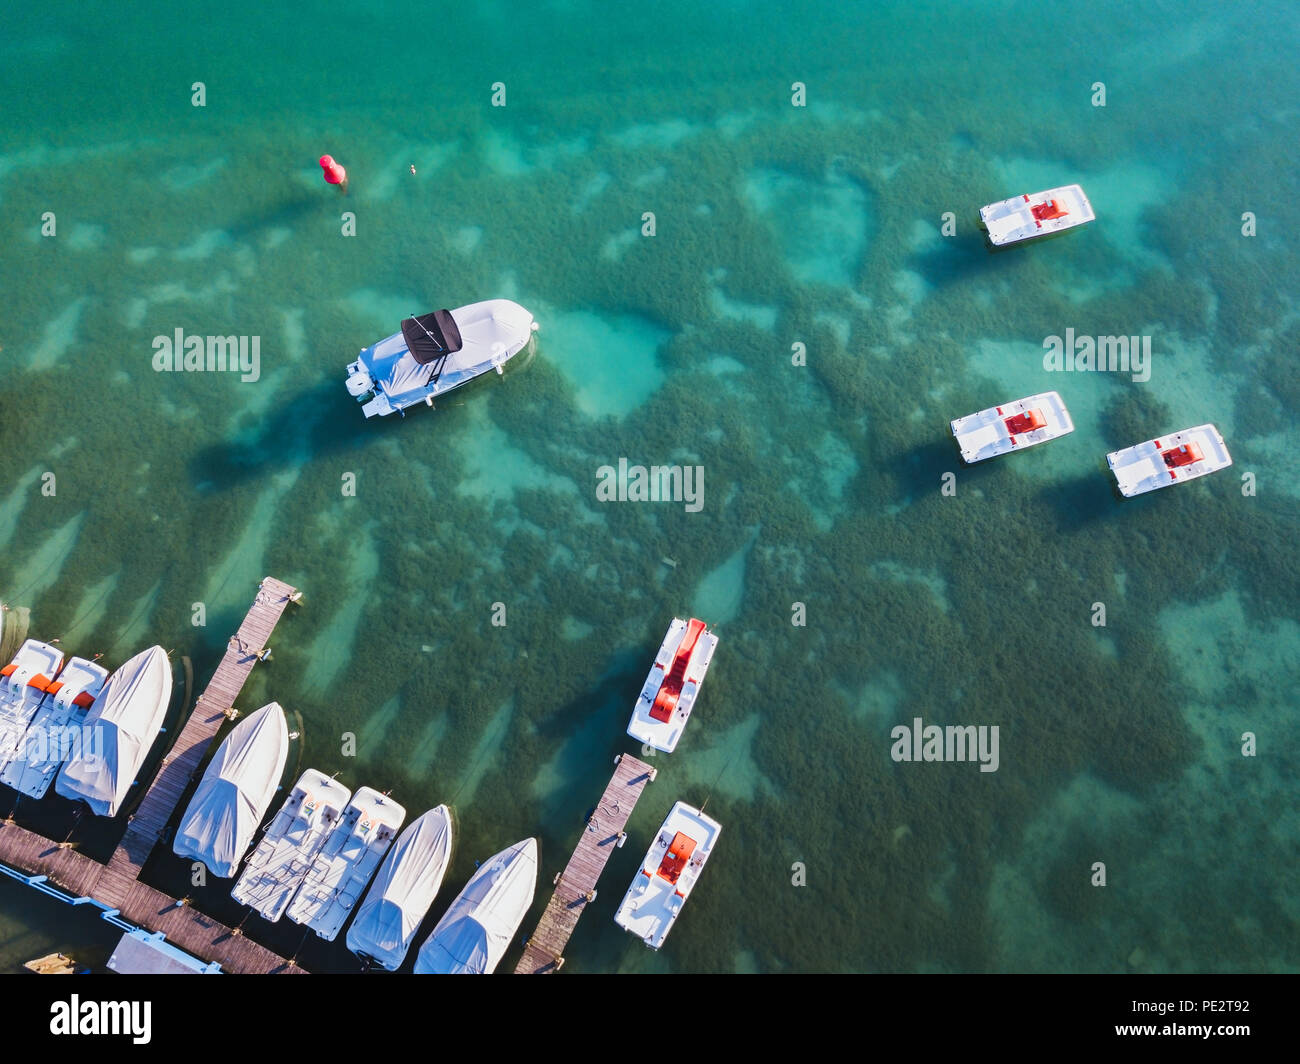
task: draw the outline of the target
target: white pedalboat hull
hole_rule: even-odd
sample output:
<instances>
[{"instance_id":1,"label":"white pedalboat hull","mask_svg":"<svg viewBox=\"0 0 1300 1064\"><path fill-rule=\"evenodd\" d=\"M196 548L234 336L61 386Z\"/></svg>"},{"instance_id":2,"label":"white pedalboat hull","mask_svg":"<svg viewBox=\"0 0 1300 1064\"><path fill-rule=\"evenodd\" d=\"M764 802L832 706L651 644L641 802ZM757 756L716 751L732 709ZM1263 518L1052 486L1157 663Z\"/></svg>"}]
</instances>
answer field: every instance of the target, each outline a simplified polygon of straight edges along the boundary
<instances>
[{"instance_id":1,"label":"white pedalboat hull","mask_svg":"<svg viewBox=\"0 0 1300 1064\"><path fill-rule=\"evenodd\" d=\"M1070 414L1056 391L1050 391L987 409L952 421L951 430L960 447L964 461L971 464L1058 438L1073 431L1074 427ZM1031 418L1036 412L1044 423L1042 428L1025 428L1017 430L1017 422Z\"/></svg>"},{"instance_id":2,"label":"white pedalboat hull","mask_svg":"<svg viewBox=\"0 0 1300 1064\"><path fill-rule=\"evenodd\" d=\"M648 851L615 916L616 923L641 939L652 949L659 949L673 926L713 850L721 830L721 824L680 800L673 807Z\"/></svg>"},{"instance_id":3,"label":"white pedalboat hull","mask_svg":"<svg viewBox=\"0 0 1300 1064\"><path fill-rule=\"evenodd\" d=\"M990 244L996 247L1004 247L1055 234L1094 221L1095 213L1088 198L1079 185L1075 184L1031 194L1024 194L982 207L980 211L980 225L986 230ZM1055 201L1056 211L1050 207Z\"/></svg>"},{"instance_id":4,"label":"white pedalboat hull","mask_svg":"<svg viewBox=\"0 0 1300 1064\"><path fill-rule=\"evenodd\" d=\"M108 679L108 671L101 666L84 658L75 657L63 664L56 681L48 686L46 698L41 702L22 741L22 747L0 772L0 781L33 798L40 798L45 795L63 761L89 743L90 739L82 727L89 711Z\"/></svg>"},{"instance_id":5,"label":"white pedalboat hull","mask_svg":"<svg viewBox=\"0 0 1300 1064\"><path fill-rule=\"evenodd\" d=\"M386 855L406 816L405 808L371 788L363 786L353 795L340 820L316 855L311 868L286 910L289 920L312 928L317 937L332 942L353 911L375 872Z\"/></svg>"},{"instance_id":6,"label":"white pedalboat hull","mask_svg":"<svg viewBox=\"0 0 1300 1064\"><path fill-rule=\"evenodd\" d=\"M27 639L12 660L0 670L0 768L6 768L13 762L23 758L24 737L28 730L63 664L64 653L52 645L33 639Z\"/></svg>"},{"instance_id":7,"label":"white pedalboat hull","mask_svg":"<svg viewBox=\"0 0 1300 1064\"><path fill-rule=\"evenodd\" d=\"M674 617L634 706L627 734L641 742L663 752L672 752L678 743L688 721L719 640L706 626L700 633L681 678L680 691L665 720L656 715L656 700L665 682L671 676L678 650L688 631L688 621Z\"/></svg>"},{"instance_id":8,"label":"white pedalboat hull","mask_svg":"<svg viewBox=\"0 0 1300 1064\"><path fill-rule=\"evenodd\" d=\"M1121 494L1130 497L1200 477L1232 465L1232 460L1221 435L1213 424L1205 424L1147 441L1107 455L1107 462L1114 475ZM1178 452L1185 447L1198 448L1202 457L1187 464L1170 465L1165 456Z\"/></svg>"},{"instance_id":9,"label":"white pedalboat hull","mask_svg":"<svg viewBox=\"0 0 1300 1064\"><path fill-rule=\"evenodd\" d=\"M250 907L270 923L279 919L310 870L316 856L339 821L351 797L347 787L316 770L308 769L300 778L268 828L247 863L231 894L235 900Z\"/></svg>"},{"instance_id":10,"label":"white pedalboat hull","mask_svg":"<svg viewBox=\"0 0 1300 1064\"><path fill-rule=\"evenodd\" d=\"M449 355L439 377L432 385L428 384L429 369L414 360L400 331L364 349L347 368L349 393L362 402L366 418L391 414L421 403L432 405L434 400L489 372L502 373L505 365L528 345L537 326L530 312L512 300L492 299L456 308L449 312L460 332L462 347Z\"/></svg>"}]
</instances>

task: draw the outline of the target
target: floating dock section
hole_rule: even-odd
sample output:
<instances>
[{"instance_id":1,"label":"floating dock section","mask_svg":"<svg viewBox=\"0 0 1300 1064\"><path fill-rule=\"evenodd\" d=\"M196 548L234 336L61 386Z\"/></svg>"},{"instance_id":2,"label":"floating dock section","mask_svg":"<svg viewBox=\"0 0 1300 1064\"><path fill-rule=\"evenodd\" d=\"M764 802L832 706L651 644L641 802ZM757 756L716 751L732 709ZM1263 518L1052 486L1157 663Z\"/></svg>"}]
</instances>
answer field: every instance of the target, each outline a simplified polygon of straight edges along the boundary
<instances>
[{"instance_id":1,"label":"floating dock section","mask_svg":"<svg viewBox=\"0 0 1300 1064\"><path fill-rule=\"evenodd\" d=\"M624 827L645 786L655 778L656 770L629 754L622 754L616 761L615 771L594 811L589 817L568 864L555 880L556 887L537 928L527 942L525 951L515 970L515 974L547 974L559 971L564 962L563 952L586 906L595 899L597 881L613 852L625 839Z\"/></svg>"}]
</instances>

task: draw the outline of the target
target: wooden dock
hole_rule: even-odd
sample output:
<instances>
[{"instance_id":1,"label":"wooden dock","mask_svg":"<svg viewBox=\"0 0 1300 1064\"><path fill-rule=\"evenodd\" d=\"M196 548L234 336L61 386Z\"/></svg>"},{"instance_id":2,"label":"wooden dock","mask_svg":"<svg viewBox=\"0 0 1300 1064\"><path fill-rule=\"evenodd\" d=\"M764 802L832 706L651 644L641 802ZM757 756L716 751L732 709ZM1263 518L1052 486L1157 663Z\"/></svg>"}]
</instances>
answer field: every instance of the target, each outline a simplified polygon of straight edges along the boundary
<instances>
[{"instance_id":1,"label":"wooden dock","mask_svg":"<svg viewBox=\"0 0 1300 1064\"><path fill-rule=\"evenodd\" d=\"M227 716L296 589L269 576L262 581L254 601L237 632L228 643L222 659L174 744L165 756L158 773L128 823L128 827L97 886L96 898L121 909L136 882L143 864L157 842L220 727Z\"/></svg>"},{"instance_id":2,"label":"wooden dock","mask_svg":"<svg viewBox=\"0 0 1300 1064\"><path fill-rule=\"evenodd\" d=\"M131 819L125 834L107 866L10 822L0 822L0 860L30 875L44 875L48 881L79 897L90 897L120 914L122 918L151 931L161 931L176 946L231 973L304 972L301 968L187 905L139 881L138 875L253 667L265 649L273 628L297 593L292 586L268 576L261 584L254 602L217 669Z\"/></svg>"},{"instance_id":3,"label":"wooden dock","mask_svg":"<svg viewBox=\"0 0 1300 1064\"><path fill-rule=\"evenodd\" d=\"M557 972L564 963L563 952L587 904L595 898L596 884L610 857L625 837L623 828L646 785L654 779L657 770L629 754L622 754L616 761L615 771L594 811L589 818L568 863L556 880L556 888L535 931L528 940L524 953L515 970L515 974L544 974Z\"/></svg>"}]
</instances>

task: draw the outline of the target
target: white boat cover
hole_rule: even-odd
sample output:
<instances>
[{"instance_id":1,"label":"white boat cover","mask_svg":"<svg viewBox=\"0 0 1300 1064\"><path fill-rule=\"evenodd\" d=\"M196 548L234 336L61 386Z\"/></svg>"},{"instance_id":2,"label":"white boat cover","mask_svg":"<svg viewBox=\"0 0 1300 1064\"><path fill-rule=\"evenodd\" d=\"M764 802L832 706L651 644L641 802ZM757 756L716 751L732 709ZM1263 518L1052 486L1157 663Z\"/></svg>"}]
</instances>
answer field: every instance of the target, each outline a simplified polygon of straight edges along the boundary
<instances>
[{"instance_id":1,"label":"white boat cover","mask_svg":"<svg viewBox=\"0 0 1300 1064\"><path fill-rule=\"evenodd\" d=\"M173 850L178 856L196 858L215 875L224 879L233 876L274 796L288 757L289 737L283 708L275 701L254 712L231 731L212 758L177 829Z\"/></svg>"},{"instance_id":2,"label":"white boat cover","mask_svg":"<svg viewBox=\"0 0 1300 1064\"><path fill-rule=\"evenodd\" d=\"M400 966L440 887L449 862L452 846L452 824L448 806L441 805L424 814L405 829L389 852L360 906L346 937L348 950L369 958L391 972Z\"/></svg>"},{"instance_id":3,"label":"white boat cover","mask_svg":"<svg viewBox=\"0 0 1300 1064\"><path fill-rule=\"evenodd\" d=\"M491 974L508 947L533 900L537 875L538 855L537 840L530 837L497 854L479 868L419 950L414 970L418 974Z\"/></svg>"},{"instance_id":4,"label":"white boat cover","mask_svg":"<svg viewBox=\"0 0 1300 1064\"><path fill-rule=\"evenodd\" d=\"M132 657L112 674L87 716L84 727L90 742L63 764L55 783L56 792L66 797L85 801L95 815L116 815L163 724L172 689L172 670L165 650L156 645Z\"/></svg>"}]
</instances>

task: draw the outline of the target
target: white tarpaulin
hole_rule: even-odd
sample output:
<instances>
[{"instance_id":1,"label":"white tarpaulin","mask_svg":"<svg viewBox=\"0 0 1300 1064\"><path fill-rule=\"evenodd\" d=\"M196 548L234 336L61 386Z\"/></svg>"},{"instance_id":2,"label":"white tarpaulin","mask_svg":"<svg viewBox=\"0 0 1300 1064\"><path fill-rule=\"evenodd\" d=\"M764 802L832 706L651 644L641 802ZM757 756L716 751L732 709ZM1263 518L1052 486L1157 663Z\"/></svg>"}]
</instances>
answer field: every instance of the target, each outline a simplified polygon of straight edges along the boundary
<instances>
[{"instance_id":1,"label":"white tarpaulin","mask_svg":"<svg viewBox=\"0 0 1300 1064\"><path fill-rule=\"evenodd\" d=\"M166 652L158 645L133 656L111 675L83 724L85 740L59 772L54 789L64 797L85 800L95 815L116 815L164 722L172 688L172 671Z\"/></svg>"},{"instance_id":2,"label":"white tarpaulin","mask_svg":"<svg viewBox=\"0 0 1300 1064\"><path fill-rule=\"evenodd\" d=\"M495 855L478 870L419 950L414 970L418 974L491 974L510 943L533 900L536 881L538 856L536 839L528 838Z\"/></svg>"},{"instance_id":3,"label":"white tarpaulin","mask_svg":"<svg viewBox=\"0 0 1300 1064\"><path fill-rule=\"evenodd\" d=\"M172 850L178 855L198 859L215 875L224 879L233 876L274 796L287 760L289 739L284 710L275 701L258 710L237 725L224 740L208 766L178 828Z\"/></svg>"},{"instance_id":4,"label":"white tarpaulin","mask_svg":"<svg viewBox=\"0 0 1300 1064\"><path fill-rule=\"evenodd\" d=\"M369 889L348 932L346 943L351 952L368 957L388 970L395 970L403 961L415 934L434 900L448 865L452 846L452 825L448 807L440 805L410 824L394 844Z\"/></svg>"}]
</instances>

